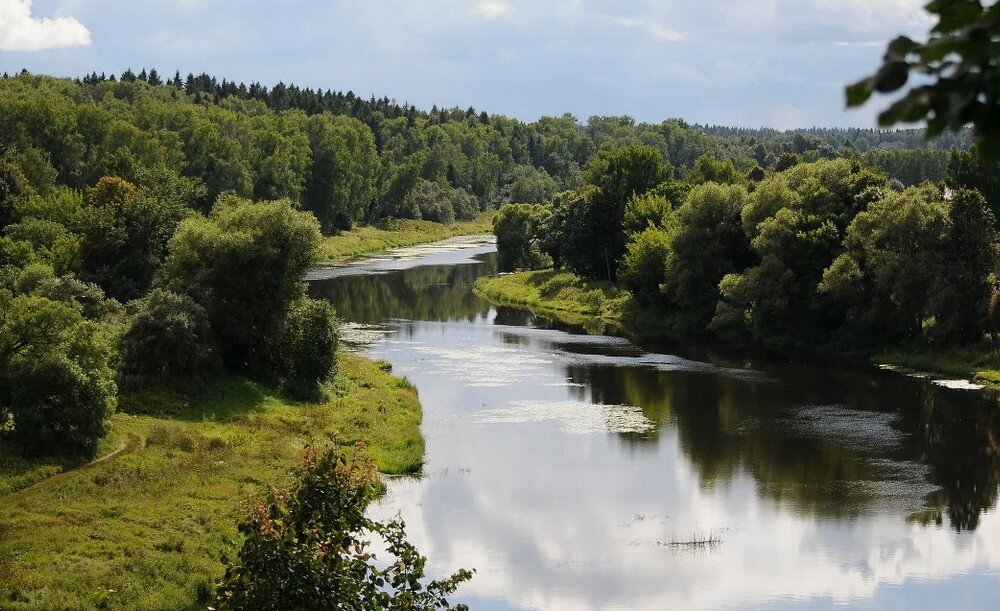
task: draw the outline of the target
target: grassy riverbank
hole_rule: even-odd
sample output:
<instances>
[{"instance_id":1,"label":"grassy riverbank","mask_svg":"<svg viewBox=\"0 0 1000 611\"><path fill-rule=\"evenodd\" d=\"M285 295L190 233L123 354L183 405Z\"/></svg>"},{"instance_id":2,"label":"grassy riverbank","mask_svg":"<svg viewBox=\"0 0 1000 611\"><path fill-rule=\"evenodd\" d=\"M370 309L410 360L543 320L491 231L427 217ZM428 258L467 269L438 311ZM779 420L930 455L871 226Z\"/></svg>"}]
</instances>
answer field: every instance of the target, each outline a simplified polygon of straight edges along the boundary
<instances>
[{"instance_id":1,"label":"grassy riverbank","mask_svg":"<svg viewBox=\"0 0 1000 611\"><path fill-rule=\"evenodd\" d=\"M960 378L970 378L978 382L995 386L1000 385L1000 352L991 347L984 345L966 349L950 349L938 352L932 352L920 350L908 351L897 351L874 355L871 360L878 364L887 364L925 372Z\"/></svg>"},{"instance_id":2,"label":"grassy riverbank","mask_svg":"<svg viewBox=\"0 0 1000 611\"><path fill-rule=\"evenodd\" d=\"M129 398L123 405L136 413L146 405L149 413L116 414L112 432L102 443L103 460L82 467L49 461L34 462L0 454L0 608L93 609L181 609L202 606L212 595L214 581L222 575L221 556L235 551L239 537L235 527L245 500L254 492L285 483L308 443L326 443L335 432L341 445L364 440L380 471L399 474L420 471L425 446L419 429L421 408L414 388L405 380L390 375L388 366L355 355L342 355L336 391L327 403L298 405L245 378L233 378L215 384L200 398L183 407L172 397Z\"/></svg>"},{"instance_id":3,"label":"grassy riverbank","mask_svg":"<svg viewBox=\"0 0 1000 611\"><path fill-rule=\"evenodd\" d=\"M487 234L492 232L492 213L484 213L474 220L462 221L446 224L416 220L390 220L382 227L362 226L324 239L320 247L320 261L327 264L344 262L364 255L381 253L393 248L406 247L467 235Z\"/></svg>"},{"instance_id":4,"label":"grassy riverbank","mask_svg":"<svg viewBox=\"0 0 1000 611\"><path fill-rule=\"evenodd\" d=\"M656 316L637 307L629 292L605 282L589 281L566 271L542 270L515 273L479 279L475 288L477 294L495 303L526 308L571 323L585 326L594 321L617 324L629 321L639 326L650 325L669 328L669 324L657 324ZM1000 352L987 345L964 349L951 349L943 351L913 350L901 350L873 355L870 360L877 364L888 364L944 376L973 379L992 385L1000 385Z\"/></svg>"},{"instance_id":5,"label":"grassy riverbank","mask_svg":"<svg viewBox=\"0 0 1000 611\"><path fill-rule=\"evenodd\" d=\"M585 280L569 272L550 270L520 272L493 277L480 278L476 283L475 292L486 299L502 304L526 307L539 312L553 314L571 323L586 318L596 318L608 321L621 321L631 306L631 294L606 282Z\"/></svg>"}]
</instances>

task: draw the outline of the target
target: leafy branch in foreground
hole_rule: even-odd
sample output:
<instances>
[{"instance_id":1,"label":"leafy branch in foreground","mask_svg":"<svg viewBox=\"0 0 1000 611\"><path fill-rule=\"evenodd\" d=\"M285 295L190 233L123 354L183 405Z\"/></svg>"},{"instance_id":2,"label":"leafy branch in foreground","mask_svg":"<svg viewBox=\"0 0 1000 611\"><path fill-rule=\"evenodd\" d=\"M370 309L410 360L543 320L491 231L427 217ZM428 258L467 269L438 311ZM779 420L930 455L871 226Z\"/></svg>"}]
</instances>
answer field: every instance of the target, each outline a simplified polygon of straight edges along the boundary
<instances>
[{"instance_id":1,"label":"leafy branch in foreground","mask_svg":"<svg viewBox=\"0 0 1000 611\"><path fill-rule=\"evenodd\" d=\"M350 456L335 446L321 453L310 447L291 490L271 492L263 501L254 501L249 517L238 527L246 539L236 559L227 563L225 578L219 588L219 601L224 609L284 610L373 609L420 611L436 609L465 610L465 605L451 606L446 598L473 575L464 569L445 579L424 584L426 560L406 538L402 519L379 522L366 517L366 509L381 489L376 470L360 444ZM371 536L381 539L391 559L378 559L372 549Z\"/></svg>"},{"instance_id":2,"label":"leafy branch in foreground","mask_svg":"<svg viewBox=\"0 0 1000 611\"><path fill-rule=\"evenodd\" d=\"M925 8L938 19L926 42L918 42L906 36L900 36L889 43L881 66L876 73L847 87L846 95L848 107L862 106L875 92L892 93L902 90L908 83L911 73L918 74L925 83L913 87L879 115L879 123L884 126L927 120L927 138L933 138L947 129L958 131L971 124L984 154L994 159L1000 157L1000 4L983 5L982 0L933 0Z\"/></svg>"}]
</instances>

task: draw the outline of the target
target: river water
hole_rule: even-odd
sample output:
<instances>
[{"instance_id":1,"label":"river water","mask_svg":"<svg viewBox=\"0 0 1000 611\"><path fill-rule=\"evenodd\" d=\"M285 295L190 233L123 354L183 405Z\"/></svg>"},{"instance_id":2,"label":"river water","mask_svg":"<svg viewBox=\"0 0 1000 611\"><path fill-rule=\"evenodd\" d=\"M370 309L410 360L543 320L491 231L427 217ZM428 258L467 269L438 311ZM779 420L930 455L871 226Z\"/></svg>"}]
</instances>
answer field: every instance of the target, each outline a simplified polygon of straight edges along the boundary
<instances>
[{"instance_id":1,"label":"river water","mask_svg":"<svg viewBox=\"0 0 1000 611\"><path fill-rule=\"evenodd\" d=\"M387 495L374 510L381 517L402 513L411 540L429 559L428 572L439 578L462 566L478 570L456 597L476 609L641 609L747 607L997 608L1000 603L1000 519L996 507L1000 467L1000 403L983 391L944 388L934 382L874 368L687 347L638 345L617 337L591 334L522 311L493 307L471 292L477 276L496 273L496 255L491 244L459 243L313 274L311 291L333 302L344 320L347 346L387 361L417 386L422 403L427 451L423 477L389 480Z\"/></svg>"}]
</instances>

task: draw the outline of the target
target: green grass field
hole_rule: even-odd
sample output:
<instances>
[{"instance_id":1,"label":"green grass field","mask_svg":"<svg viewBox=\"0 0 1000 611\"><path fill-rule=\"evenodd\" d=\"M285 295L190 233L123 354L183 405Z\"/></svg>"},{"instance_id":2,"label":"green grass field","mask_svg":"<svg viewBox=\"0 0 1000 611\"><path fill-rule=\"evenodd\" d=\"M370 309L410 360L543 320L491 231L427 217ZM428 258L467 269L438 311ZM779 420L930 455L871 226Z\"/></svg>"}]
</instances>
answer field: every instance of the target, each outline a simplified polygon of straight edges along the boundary
<instances>
[{"instance_id":1,"label":"green grass field","mask_svg":"<svg viewBox=\"0 0 1000 611\"><path fill-rule=\"evenodd\" d=\"M219 382L183 410L169 396L151 404L151 414L115 414L112 432L102 443L101 458L94 464L74 467L58 461L29 461L0 453L0 609L182 609L203 607L213 597L215 580L222 576L221 556L235 552L240 539L235 526L251 493L287 483L307 444L328 444L333 434L342 446L364 441L379 470L390 474L418 473L425 453L420 429L421 409L415 390L407 380L390 376L388 365L352 355L341 355L336 391L327 403L298 405L247 379L235 378ZM133 398L123 404L136 411L143 401Z\"/></svg>"},{"instance_id":2,"label":"green grass field","mask_svg":"<svg viewBox=\"0 0 1000 611\"><path fill-rule=\"evenodd\" d=\"M468 221L458 221L447 225L428 221L410 220L392 220L382 227L361 226L335 236L324 238L320 248L320 260L324 263L341 263L368 254L377 254L395 248L412 246L465 235L487 234L492 233L492 213L485 213L476 219Z\"/></svg>"}]
</instances>

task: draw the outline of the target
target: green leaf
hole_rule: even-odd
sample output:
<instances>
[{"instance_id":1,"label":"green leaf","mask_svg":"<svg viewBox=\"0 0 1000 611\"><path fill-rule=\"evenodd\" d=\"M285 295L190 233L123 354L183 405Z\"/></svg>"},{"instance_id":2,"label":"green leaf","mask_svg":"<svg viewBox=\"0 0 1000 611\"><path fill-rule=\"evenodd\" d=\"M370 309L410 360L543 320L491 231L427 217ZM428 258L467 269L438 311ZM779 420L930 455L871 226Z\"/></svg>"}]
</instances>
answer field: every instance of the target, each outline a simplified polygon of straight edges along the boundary
<instances>
[{"instance_id":1,"label":"green leaf","mask_svg":"<svg viewBox=\"0 0 1000 611\"><path fill-rule=\"evenodd\" d=\"M890 42L887 48L886 58L890 60L901 60L905 58L907 54L919 47L919 44L908 37L904 36L900 36Z\"/></svg>"},{"instance_id":2,"label":"green leaf","mask_svg":"<svg viewBox=\"0 0 1000 611\"><path fill-rule=\"evenodd\" d=\"M867 78L848 86L845 91L847 104L848 107L855 107L864 104L871 96L873 91L871 78Z\"/></svg>"},{"instance_id":3,"label":"green leaf","mask_svg":"<svg viewBox=\"0 0 1000 611\"><path fill-rule=\"evenodd\" d=\"M910 65L903 61L896 60L885 64L876 74L873 78L873 88L882 93L887 93L895 91L899 89L905 85L908 79Z\"/></svg>"},{"instance_id":4,"label":"green leaf","mask_svg":"<svg viewBox=\"0 0 1000 611\"><path fill-rule=\"evenodd\" d=\"M945 33L952 32L963 28L977 21L983 16L984 10L979 0L936 0L927 5L927 10L940 16L939 23L933 28L932 32Z\"/></svg>"}]
</instances>

